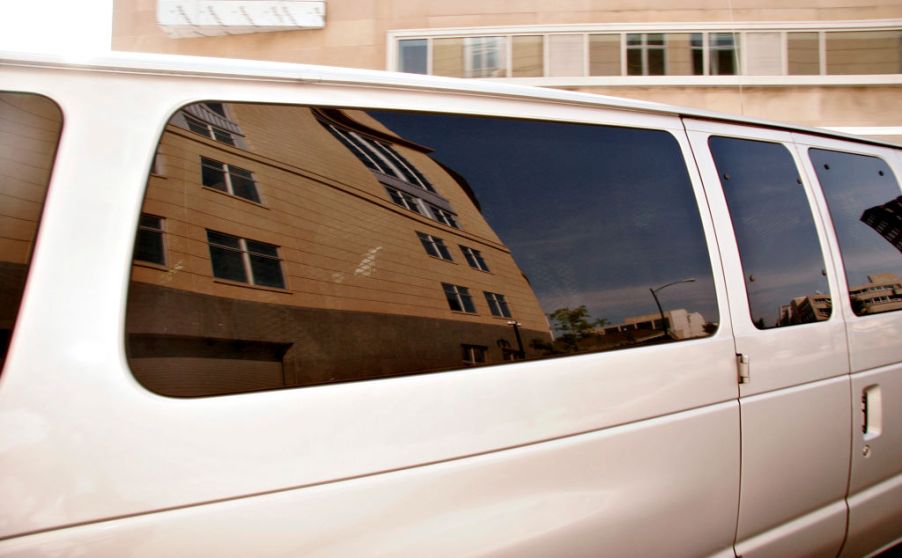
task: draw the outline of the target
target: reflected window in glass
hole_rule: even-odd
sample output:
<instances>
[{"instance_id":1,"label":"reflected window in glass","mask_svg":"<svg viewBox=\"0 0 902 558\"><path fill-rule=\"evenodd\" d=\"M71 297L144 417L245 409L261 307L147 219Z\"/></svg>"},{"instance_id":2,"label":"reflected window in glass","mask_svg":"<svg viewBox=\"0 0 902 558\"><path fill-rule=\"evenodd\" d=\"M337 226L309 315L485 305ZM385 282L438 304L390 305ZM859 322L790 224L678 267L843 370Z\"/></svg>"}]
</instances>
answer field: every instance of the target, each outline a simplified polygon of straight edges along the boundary
<instances>
[{"instance_id":1,"label":"reflected window in glass","mask_svg":"<svg viewBox=\"0 0 902 558\"><path fill-rule=\"evenodd\" d=\"M445 260L452 261L453 259L443 239L426 233L416 232L427 254L434 257Z\"/></svg>"},{"instance_id":2,"label":"reflected window in glass","mask_svg":"<svg viewBox=\"0 0 902 558\"><path fill-rule=\"evenodd\" d=\"M442 283L443 289L450 309L457 312L475 313L476 309L469 291L467 287L446 283Z\"/></svg>"},{"instance_id":3,"label":"reflected window in glass","mask_svg":"<svg viewBox=\"0 0 902 558\"><path fill-rule=\"evenodd\" d=\"M254 178L251 172L245 169L203 157L201 157L201 172L203 185L253 202L260 203L260 199Z\"/></svg>"},{"instance_id":4,"label":"reflected window in glass","mask_svg":"<svg viewBox=\"0 0 902 558\"><path fill-rule=\"evenodd\" d=\"M481 251L465 246L461 245L460 248L465 257L466 260L471 267L478 270L488 272L489 269L482 255Z\"/></svg>"},{"instance_id":5,"label":"reflected window in glass","mask_svg":"<svg viewBox=\"0 0 902 558\"><path fill-rule=\"evenodd\" d=\"M510 318L511 314L509 307L503 294L488 292L484 292L485 297L491 313L494 316Z\"/></svg>"},{"instance_id":6,"label":"reflected window in glass","mask_svg":"<svg viewBox=\"0 0 902 558\"><path fill-rule=\"evenodd\" d=\"M279 288L284 288L285 284L281 269L281 265L276 246L258 241L250 240L207 229L207 236L213 272L214 277L228 280L256 285Z\"/></svg>"},{"instance_id":7,"label":"reflected window in glass","mask_svg":"<svg viewBox=\"0 0 902 558\"><path fill-rule=\"evenodd\" d=\"M157 216L141 213L133 258L137 260L161 265L165 265L165 257L163 219Z\"/></svg>"}]
</instances>

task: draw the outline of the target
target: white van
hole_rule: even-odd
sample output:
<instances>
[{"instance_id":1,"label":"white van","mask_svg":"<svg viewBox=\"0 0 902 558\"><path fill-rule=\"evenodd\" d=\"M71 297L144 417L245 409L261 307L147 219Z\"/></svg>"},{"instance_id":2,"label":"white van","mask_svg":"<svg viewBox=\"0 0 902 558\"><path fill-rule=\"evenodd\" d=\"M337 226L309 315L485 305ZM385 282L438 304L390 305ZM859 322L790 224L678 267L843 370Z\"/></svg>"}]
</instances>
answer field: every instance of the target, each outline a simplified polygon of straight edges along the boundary
<instances>
[{"instance_id":1,"label":"white van","mask_svg":"<svg viewBox=\"0 0 902 558\"><path fill-rule=\"evenodd\" d=\"M891 144L671 107L581 94L407 75L244 61L131 55L86 61L7 55L0 57L0 284L4 362L0 383L0 556L866 556L902 540L902 152Z\"/></svg>"}]
</instances>

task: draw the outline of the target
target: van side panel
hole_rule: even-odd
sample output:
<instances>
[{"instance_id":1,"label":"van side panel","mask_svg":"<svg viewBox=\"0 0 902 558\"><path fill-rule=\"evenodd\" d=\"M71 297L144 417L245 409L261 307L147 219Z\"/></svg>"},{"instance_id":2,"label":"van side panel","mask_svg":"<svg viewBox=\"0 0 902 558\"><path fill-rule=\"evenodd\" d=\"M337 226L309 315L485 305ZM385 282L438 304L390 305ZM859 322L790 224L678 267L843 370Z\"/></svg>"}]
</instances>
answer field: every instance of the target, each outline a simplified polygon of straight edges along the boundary
<instances>
[{"instance_id":1,"label":"van side panel","mask_svg":"<svg viewBox=\"0 0 902 558\"><path fill-rule=\"evenodd\" d=\"M748 361L749 380L740 385L740 407L742 430L742 455L740 509L736 540L737 554L766 556L779 555L833 556L839 551L845 532L844 492L848 477L850 436L848 357L842 314L831 309L831 302L842 295L823 226L813 209L811 184L803 180L799 159L794 150L791 135L780 131L686 119L686 125L706 188L726 272L737 352Z\"/></svg>"},{"instance_id":2,"label":"van side panel","mask_svg":"<svg viewBox=\"0 0 902 558\"><path fill-rule=\"evenodd\" d=\"M0 382L0 499L4 502L0 532L2 553L50 553L79 541L94 554L122 555L124 548L156 555L222 552L233 555L290 552L298 546L327 554L369 547L389 554L398 547L423 554L444 534L449 555L512 552L559 548L588 555L607 545L626 554L637 548L648 554L722 554L732 540L738 500L738 411L733 340L723 280L708 212L700 211L713 296L722 316L703 338L565 357L399 377L214 397L176 398L151 393L132 375L125 349L126 304L135 238L154 152L169 118L183 106L207 99L264 104L362 106L442 112L451 110L504 117L638 127L667 132L683 160L690 153L677 118L533 101L360 86L287 83L72 70L61 72L26 67L3 69L0 85L51 95L67 118L15 340ZM210 231L231 234L210 218L183 258L213 281L210 263ZM182 180L185 196L222 195L197 181ZM695 178L688 189L691 207L705 198ZM256 241L260 253L275 242L235 232L233 236ZM653 305L652 284L638 287L645 305ZM185 280L180 267L171 265L173 281ZM459 274L476 273L458 257ZM398 213L382 189L380 204ZM206 165L197 157L192 172L199 176ZM409 234L409 245L422 249L418 236ZM197 535L211 530L222 536L216 540ZM442 296L442 284L435 281L433 295ZM251 205L252 199L224 201Z\"/></svg>"},{"instance_id":3,"label":"van side panel","mask_svg":"<svg viewBox=\"0 0 902 558\"><path fill-rule=\"evenodd\" d=\"M129 555L137 549L147 556L197 555L244 556L266 554L326 557L369 556L586 556L707 556L730 547L735 509L719 495L730 491L738 471L737 404L732 402L592 433L473 457L311 487L150 514L19 538L0 543L0 556L52 556L76 550L97 557Z\"/></svg>"}]
</instances>

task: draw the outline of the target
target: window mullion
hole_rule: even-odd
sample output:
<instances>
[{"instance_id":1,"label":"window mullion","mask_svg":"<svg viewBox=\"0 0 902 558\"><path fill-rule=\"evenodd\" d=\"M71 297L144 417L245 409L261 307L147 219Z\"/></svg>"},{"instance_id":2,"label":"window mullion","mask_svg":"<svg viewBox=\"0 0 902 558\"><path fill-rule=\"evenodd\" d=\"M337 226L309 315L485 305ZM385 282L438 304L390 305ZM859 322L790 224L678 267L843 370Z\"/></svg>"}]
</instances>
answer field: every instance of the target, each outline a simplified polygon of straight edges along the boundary
<instances>
[{"instance_id":1,"label":"window mullion","mask_svg":"<svg viewBox=\"0 0 902 558\"><path fill-rule=\"evenodd\" d=\"M232 182L232 177L229 166L228 164L223 163L224 175L224 180L228 194L234 195L234 188Z\"/></svg>"},{"instance_id":2,"label":"window mullion","mask_svg":"<svg viewBox=\"0 0 902 558\"><path fill-rule=\"evenodd\" d=\"M254 276L246 241L244 237L238 239L243 263L245 268L245 272L248 279L248 284L257 284Z\"/></svg>"}]
</instances>

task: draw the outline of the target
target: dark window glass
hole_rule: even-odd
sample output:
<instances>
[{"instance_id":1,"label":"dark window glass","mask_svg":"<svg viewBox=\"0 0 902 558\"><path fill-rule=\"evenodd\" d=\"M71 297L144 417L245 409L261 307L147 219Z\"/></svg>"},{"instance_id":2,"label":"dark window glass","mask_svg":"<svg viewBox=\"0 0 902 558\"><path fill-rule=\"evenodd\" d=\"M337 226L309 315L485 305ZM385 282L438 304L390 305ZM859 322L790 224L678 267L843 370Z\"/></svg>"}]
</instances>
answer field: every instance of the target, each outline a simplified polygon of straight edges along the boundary
<instances>
[{"instance_id":1,"label":"dark window glass","mask_svg":"<svg viewBox=\"0 0 902 558\"><path fill-rule=\"evenodd\" d=\"M665 42L664 35L659 33L648 34L640 33L627 34L627 65L628 75L665 75Z\"/></svg>"},{"instance_id":2,"label":"dark window glass","mask_svg":"<svg viewBox=\"0 0 902 558\"><path fill-rule=\"evenodd\" d=\"M196 133L209 137L210 133L208 125L192 117L186 115L185 118L187 124L190 130Z\"/></svg>"},{"instance_id":3,"label":"dark window glass","mask_svg":"<svg viewBox=\"0 0 902 558\"><path fill-rule=\"evenodd\" d=\"M212 131L214 139L220 142L225 143L231 145L236 145L233 137L230 133L214 128L213 127Z\"/></svg>"},{"instance_id":4,"label":"dark window glass","mask_svg":"<svg viewBox=\"0 0 902 558\"><path fill-rule=\"evenodd\" d=\"M455 215L449 212L435 206L430 205L430 209L435 219L440 222L454 228L460 228Z\"/></svg>"},{"instance_id":5,"label":"dark window glass","mask_svg":"<svg viewBox=\"0 0 902 558\"><path fill-rule=\"evenodd\" d=\"M260 200L252 174L246 170L230 166L229 171L232 189L232 193L236 196L260 203Z\"/></svg>"},{"instance_id":6,"label":"dark window glass","mask_svg":"<svg viewBox=\"0 0 902 558\"><path fill-rule=\"evenodd\" d=\"M422 213L419 199L405 192L389 187L385 187L391 199L394 203L417 213Z\"/></svg>"},{"instance_id":7,"label":"dark window glass","mask_svg":"<svg viewBox=\"0 0 902 558\"><path fill-rule=\"evenodd\" d=\"M830 316L832 307L821 249L812 214L796 165L786 147L777 143L720 137L711 137L709 143L727 202L740 253L752 320L759 329L778 327L825 320Z\"/></svg>"},{"instance_id":8,"label":"dark window glass","mask_svg":"<svg viewBox=\"0 0 902 558\"><path fill-rule=\"evenodd\" d=\"M461 286L444 283L442 285L450 308L455 311L462 312L475 313L476 311L468 288Z\"/></svg>"},{"instance_id":9,"label":"dark window glass","mask_svg":"<svg viewBox=\"0 0 902 558\"><path fill-rule=\"evenodd\" d=\"M52 172L63 117L56 104L44 97L27 94L0 92L0 369L4 363L23 293L47 188Z\"/></svg>"},{"instance_id":10,"label":"dark window glass","mask_svg":"<svg viewBox=\"0 0 902 558\"><path fill-rule=\"evenodd\" d=\"M691 46L692 58L693 75L705 75L704 56L704 35L701 33L692 33L690 41Z\"/></svg>"},{"instance_id":11,"label":"dark window glass","mask_svg":"<svg viewBox=\"0 0 902 558\"><path fill-rule=\"evenodd\" d=\"M134 259L163 265L165 264L165 253L163 239L164 230L163 232L162 218L146 214L141 214L134 252Z\"/></svg>"},{"instance_id":12,"label":"dark window glass","mask_svg":"<svg viewBox=\"0 0 902 558\"><path fill-rule=\"evenodd\" d=\"M129 362L138 379L152 390L171 395L207 395L387 377L463 368L460 351L467 345L466 363L492 365L684 341L713 334L719 321L710 262L694 192L680 146L671 132L529 120L299 106L235 104L222 107L240 127L255 166L253 175L221 162L235 158L231 146L186 141L169 127L159 145L174 160L209 159L210 181L236 193L257 174L267 177L267 207L222 202L222 196L172 196L171 191L191 191L183 176L149 177L146 213L159 217L173 234L170 251L180 264L179 272L136 266L130 289L127 320ZM450 245L458 245L467 264L434 264L422 255L451 259ZM348 172L362 161L370 161L372 172ZM432 191L419 185L416 169L430 180Z\"/></svg>"},{"instance_id":13,"label":"dark window glass","mask_svg":"<svg viewBox=\"0 0 902 558\"><path fill-rule=\"evenodd\" d=\"M226 172L223 164L209 159L202 158L201 173L202 171L202 185L222 191L228 192L228 188L226 182Z\"/></svg>"},{"instance_id":14,"label":"dark window glass","mask_svg":"<svg viewBox=\"0 0 902 558\"><path fill-rule=\"evenodd\" d=\"M809 155L827 201L843 260L852 308L858 316L902 309L902 195L898 181L886 163L876 157L819 149L809 149Z\"/></svg>"},{"instance_id":15,"label":"dark window glass","mask_svg":"<svg viewBox=\"0 0 902 558\"><path fill-rule=\"evenodd\" d=\"M488 348L484 346L463 344L462 346L464 363L470 365L484 364L486 361L486 356Z\"/></svg>"},{"instance_id":16,"label":"dark window glass","mask_svg":"<svg viewBox=\"0 0 902 558\"><path fill-rule=\"evenodd\" d=\"M202 157L201 161L202 185L231 194L235 196L259 203L260 199L252 173L244 169Z\"/></svg>"},{"instance_id":17,"label":"dark window glass","mask_svg":"<svg viewBox=\"0 0 902 558\"><path fill-rule=\"evenodd\" d=\"M243 259L239 238L212 231L207 231L214 277L241 282L249 282Z\"/></svg>"},{"instance_id":18,"label":"dark window glass","mask_svg":"<svg viewBox=\"0 0 902 558\"><path fill-rule=\"evenodd\" d=\"M418 232L417 234L424 248L429 255L442 259L451 261L452 257L444 242L441 238Z\"/></svg>"},{"instance_id":19,"label":"dark window glass","mask_svg":"<svg viewBox=\"0 0 902 558\"><path fill-rule=\"evenodd\" d=\"M225 118L227 115L225 109L224 104L220 102L207 102L203 104L212 111L221 116Z\"/></svg>"},{"instance_id":20,"label":"dark window glass","mask_svg":"<svg viewBox=\"0 0 902 558\"><path fill-rule=\"evenodd\" d=\"M461 250L470 266L475 269L488 272L489 268L484 260L480 251L464 246L460 246Z\"/></svg>"},{"instance_id":21,"label":"dark window glass","mask_svg":"<svg viewBox=\"0 0 902 558\"><path fill-rule=\"evenodd\" d=\"M733 33L709 33L709 71L710 75L734 75L738 73L738 57L737 36Z\"/></svg>"},{"instance_id":22,"label":"dark window glass","mask_svg":"<svg viewBox=\"0 0 902 558\"><path fill-rule=\"evenodd\" d=\"M502 317L511 317L511 313L506 301L504 295L496 293L486 292L484 294L492 315Z\"/></svg>"},{"instance_id":23,"label":"dark window glass","mask_svg":"<svg viewBox=\"0 0 902 558\"><path fill-rule=\"evenodd\" d=\"M265 257L255 254L250 254L249 258L254 280L254 284L259 285L280 288L285 286L280 263L277 258Z\"/></svg>"}]
</instances>

